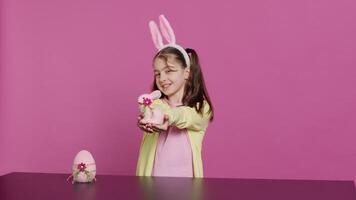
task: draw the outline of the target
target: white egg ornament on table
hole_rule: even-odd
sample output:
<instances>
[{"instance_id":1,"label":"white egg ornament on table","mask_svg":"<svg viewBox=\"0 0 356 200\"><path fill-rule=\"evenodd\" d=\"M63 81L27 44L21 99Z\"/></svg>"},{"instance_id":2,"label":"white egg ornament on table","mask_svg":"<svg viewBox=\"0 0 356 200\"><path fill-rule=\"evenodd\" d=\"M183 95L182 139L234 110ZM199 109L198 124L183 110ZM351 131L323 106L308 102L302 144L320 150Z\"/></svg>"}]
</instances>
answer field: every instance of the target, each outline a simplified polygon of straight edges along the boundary
<instances>
[{"instance_id":1,"label":"white egg ornament on table","mask_svg":"<svg viewBox=\"0 0 356 200\"><path fill-rule=\"evenodd\" d=\"M71 177L72 179L72 183L78 182L83 183L87 183L96 181L95 174L96 176L96 166L95 161L92 155L89 151L83 150L81 150L75 157L73 163L72 170L72 174L69 178L68 176L67 182Z\"/></svg>"}]
</instances>

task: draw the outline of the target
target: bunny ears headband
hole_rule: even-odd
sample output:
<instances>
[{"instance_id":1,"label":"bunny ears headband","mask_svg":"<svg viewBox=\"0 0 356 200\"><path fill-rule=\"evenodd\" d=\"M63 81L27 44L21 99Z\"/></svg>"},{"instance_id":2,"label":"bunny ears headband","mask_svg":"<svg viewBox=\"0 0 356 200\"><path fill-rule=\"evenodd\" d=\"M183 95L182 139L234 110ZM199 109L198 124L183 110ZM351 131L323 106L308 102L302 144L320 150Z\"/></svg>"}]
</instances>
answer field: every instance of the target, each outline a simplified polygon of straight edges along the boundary
<instances>
[{"instance_id":1,"label":"bunny ears headband","mask_svg":"<svg viewBox=\"0 0 356 200\"><path fill-rule=\"evenodd\" d=\"M159 51L167 47L171 47L175 48L181 52L184 58L187 65L188 66L190 66L190 59L187 52L186 52L184 48L177 44L176 45L176 40L174 32L168 21L164 16L165 15L160 15L159 18L161 33L158 28L158 27L155 22L151 20L149 23L149 27L150 29L153 42L158 50ZM164 45L163 43L162 34L168 43Z\"/></svg>"}]
</instances>

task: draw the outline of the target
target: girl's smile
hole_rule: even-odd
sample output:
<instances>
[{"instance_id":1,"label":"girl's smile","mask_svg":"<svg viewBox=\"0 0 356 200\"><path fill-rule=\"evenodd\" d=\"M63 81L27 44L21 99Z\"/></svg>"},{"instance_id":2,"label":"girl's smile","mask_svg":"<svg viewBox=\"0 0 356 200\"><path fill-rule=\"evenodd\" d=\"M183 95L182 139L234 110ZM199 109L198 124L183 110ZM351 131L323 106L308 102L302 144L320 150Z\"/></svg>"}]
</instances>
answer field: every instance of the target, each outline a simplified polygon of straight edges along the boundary
<instances>
[{"instance_id":1,"label":"girl's smile","mask_svg":"<svg viewBox=\"0 0 356 200\"><path fill-rule=\"evenodd\" d=\"M165 90L171 85L169 84L166 84L162 85L162 88Z\"/></svg>"}]
</instances>

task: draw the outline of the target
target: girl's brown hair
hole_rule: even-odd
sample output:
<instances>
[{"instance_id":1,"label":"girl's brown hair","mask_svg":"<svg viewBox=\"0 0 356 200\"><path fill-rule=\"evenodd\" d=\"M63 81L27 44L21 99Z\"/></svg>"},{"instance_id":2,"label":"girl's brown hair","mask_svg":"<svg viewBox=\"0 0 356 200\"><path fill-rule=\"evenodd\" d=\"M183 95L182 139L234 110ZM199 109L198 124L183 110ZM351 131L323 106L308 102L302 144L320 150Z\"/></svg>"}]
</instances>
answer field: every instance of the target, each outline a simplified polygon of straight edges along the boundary
<instances>
[{"instance_id":1,"label":"girl's brown hair","mask_svg":"<svg viewBox=\"0 0 356 200\"><path fill-rule=\"evenodd\" d=\"M203 103L205 99L210 107L209 113L211 113L210 121L212 121L214 117L214 110L208 92L206 88L205 83L199 61L198 55L194 49L186 48L186 51L190 57L191 64L189 77L185 85L185 90L183 96L183 105L186 106L192 107L196 109L198 113L203 114ZM157 58L161 58L167 61L170 55L174 55L176 60L181 63L184 68L188 66L186 64L182 53L178 49L171 47L166 47L157 53L154 57L153 62ZM152 90L158 90L155 79L153 82L153 86ZM163 93L161 98L164 98L165 96Z\"/></svg>"}]
</instances>

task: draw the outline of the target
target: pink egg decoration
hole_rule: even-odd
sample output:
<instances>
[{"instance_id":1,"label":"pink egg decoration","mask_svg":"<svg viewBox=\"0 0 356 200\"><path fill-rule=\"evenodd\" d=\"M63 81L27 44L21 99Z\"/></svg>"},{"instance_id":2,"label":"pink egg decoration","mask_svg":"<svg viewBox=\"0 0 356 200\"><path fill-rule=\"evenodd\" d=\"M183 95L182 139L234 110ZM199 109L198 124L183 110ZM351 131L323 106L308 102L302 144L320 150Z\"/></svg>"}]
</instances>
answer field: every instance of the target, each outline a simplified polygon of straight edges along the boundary
<instances>
[{"instance_id":1,"label":"pink egg decoration","mask_svg":"<svg viewBox=\"0 0 356 200\"><path fill-rule=\"evenodd\" d=\"M67 179L68 181L71 177L72 179L72 183L78 182L83 183L87 183L96 181L95 174L96 176L96 166L95 161L92 155L89 151L85 150L80 150L82 151L78 152L74 159L72 167L72 175Z\"/></svg>"}]
</instances>

